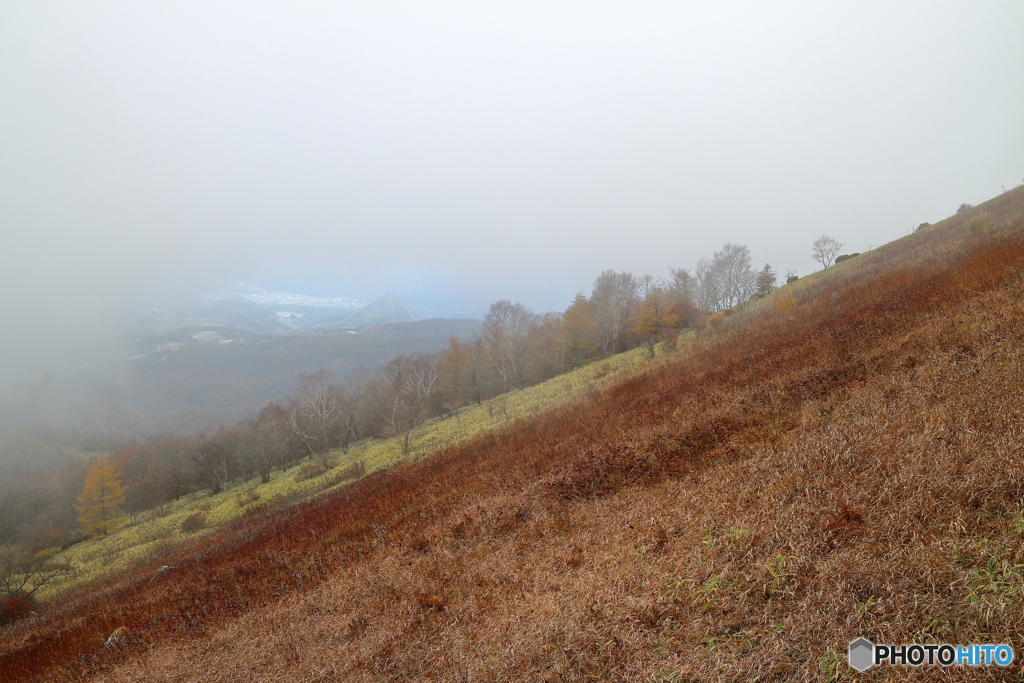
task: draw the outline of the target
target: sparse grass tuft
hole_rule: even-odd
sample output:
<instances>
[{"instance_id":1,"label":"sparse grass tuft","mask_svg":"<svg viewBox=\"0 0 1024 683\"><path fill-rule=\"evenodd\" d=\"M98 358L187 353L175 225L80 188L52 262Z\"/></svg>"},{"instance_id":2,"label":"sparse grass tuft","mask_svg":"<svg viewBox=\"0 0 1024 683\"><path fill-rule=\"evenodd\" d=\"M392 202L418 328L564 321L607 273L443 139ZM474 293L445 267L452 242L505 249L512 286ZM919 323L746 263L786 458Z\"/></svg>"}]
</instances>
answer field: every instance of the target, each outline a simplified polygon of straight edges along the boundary
<instances>
[{"instance_id":1,"label":"sparse grass tuft","mask_svg":"<svg viewBox=\"0 0 1024 683\"><path fill-rule=\"evenodd\" d=\"M986 234L988 230L988 220L987 216L983 214L973 218L967 223L966 228L969 233L976 236Z\"/></svg>"}]
</instances>

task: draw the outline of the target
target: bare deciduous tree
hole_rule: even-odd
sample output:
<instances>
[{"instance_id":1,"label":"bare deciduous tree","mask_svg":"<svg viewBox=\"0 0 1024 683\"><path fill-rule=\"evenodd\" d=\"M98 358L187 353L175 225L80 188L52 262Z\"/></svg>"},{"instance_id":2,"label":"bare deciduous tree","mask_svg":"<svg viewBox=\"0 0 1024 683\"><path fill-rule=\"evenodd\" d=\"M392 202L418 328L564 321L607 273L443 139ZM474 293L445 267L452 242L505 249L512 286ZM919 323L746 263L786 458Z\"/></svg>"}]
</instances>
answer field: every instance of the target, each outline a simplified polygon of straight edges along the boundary
<instances>
[{"instance_id":1,"label":"bare deciduous tree","mask_svg":"<svg viewBox=\"0 0 1024 683\"><path fill-rule=\"evenodd\" d=\"M751 269L752 262L748 246L728 243L710 259L702 259L698 263L695 272L695 279L697 287L697 303L705 310L716 311L730 308L750 298L755 290L757 275Z\"/></svg>"},{"instance_id":2,"label":"bare deciduous tree","mask_svg":"<svg viewBox=\"0 0 1024 683\"><path fill-rule=\"evenodd\" d=\"M338 388L333 382L333 373L323 368L313 373L303 373L299 375L289 402L289 425L312 455L322 454L330 450L335 444L337 430L341 417L340 405L341 399Z\"/></svg>"},{"instance_id":3,"label":"bare deciduous tree","mask_svg":"<svg viewBox=\"0 0 1024 683\"><path fill-rule=\"evenodd\" d=\"M0 545L0 594L30 597L42 587L56 578L71 573L71 567L67 563L56 561L54 557L60 548L34 552L27 548L10 544Z\"/></svg>"},{"instance_id":4,"label":"bare deciduous tree","mask_svg":"<svg viewBox=\"0 0 1024 683\"><path fill-rule=\"evenodd\" d=\"M730 308L750 298L753 294L756 281L756 275L752 270L752 261L749 248L744 245L728 243L722 249L713 256L713 263L720 273L719 277L722 288L722 300L725 308Z\"/></svg>"},{"instance_id":5,"label":"bare deciduous tree","mask_svg":"<svg viewBox=\"0 0 1024 683\"><path fill-rule=\"evenodd\" d=\"M367 398L366 388L370 378L369 373L364 367L360 367L347 374L338 388L340 397L340 411L341 415L339 427L340 444L344 452L347 452L349 444L366 436L368 432L366 428L367 414L370 407Z\"/></svg>"},{"instance_id":6,"label":"bare deciduous tree","mask_svg":"<svg viewBox=\"0 0 1024 683\"><path fill-rule=\"evenodd\" d=\"M696 303L702 309L709 311L719 310L720 288L710 259L702 258L697 263L694 274L696 293Z\"/></svg>"},{"instance_id":7,"label":"bare deciduous tree","mask_svg":"<svg viewBox=\"0 0 1024 683\"><path fill-rule=\"evenodd\" d=\"M237 450L234 436L229 430L221 429L211 435L202 435L197 439L192 454L192 462L194 469L195 478L203 487L210 488L213 494L220 493L237 474L237 469L235 461Z\"/></svg>"},{"instance_id":8,"label":"bare deciduous tree","mask_svg":"<svg viewBox=\"0 0 1024 683\"><path fill-rule=\"evenodd\" d=\"M501 300L491 305L483 323L482 335L490 354L492 367L497 375L503 391L522 388L527 384L528 354L529 350L528 337L530 333L539 323L539 318L535 313L520 303L513 303L508 300Z\"/></svg>"},{"instance_id":9,"label":"bare deciduous tree","mask_svg":"<svg viewBox=\"0 0 1024 683\"><path fill-rule=\"evenodd\" d=\"M437 388L437 356L416 353L411 355L403 354L394 358L382 369L379 379L379 387L384 413L385 427L384 431L388 436L403 436L403 453L408 455L411 449L411 431L427 418L430 399Z\"/></svg>"},{"instance_id":10,"label":"bare deciduous tree","mask_svg":"<svg viewBox=\"0 0 1024 683\"><path fill-rule=\"evenodd\" d=\"M188 461L191 445L191 440L185 437L174 435L157 435L147 439L148 445L154 450L156 465L163 474L163 486L166 496L173 499L178 498L191 490L188 480Z\"/></svg>"},{"instance_id":11,"label":"bare deciduous tree","mask_svg":"<svg viewBox=\"0 0 1024 683\"><path fill-rule=\"evenodd\" d=\"M595 281L590 299L594 310L596 340L601 353L605 355L617 352L627 322L634 314L642 299L640 293L644 282L630 273L605 270Z\"/></svg>"},{"instance_id":12,"label":"bare deciduous tree","mask_svg":"<svg viewBox=\"0 0 1024 683\"><path fill-rule=\"evenodd\" d=\"M279 405L272 402L262 409L257 419L250 422L244 431L239 450L239 456L248 471L260 474L262 483L269 483L271 471L276 467L282 466L293 459L289 425L289 417L287 411Z\"/></svg>"},{"instance_id":13,"label":"bare deciduous tree","mask_svg":"<svg viewBox=\"0 0 1024 683\"><path fill-rule=\"evenodd\" d=\"M822 263L826 270L831 265L841 249L843 248L844 244L829 236L824 235L813 242L813 248L812 255L814 259Z\"/></svg>"},{"instance_id":14,"label":"bare deciduous tree","mask_svg":"<svg viewBox=\"0 0 1024 683\"><path fill-rule=\"evenodd\" d=\"M697 285L694 278L688 269L682 268L678 269L669 267L670 277L662 280L661 286L665 291L669 299L670 303L674 304L685 300L695 301Z\"/></svg>"}]
</instances>

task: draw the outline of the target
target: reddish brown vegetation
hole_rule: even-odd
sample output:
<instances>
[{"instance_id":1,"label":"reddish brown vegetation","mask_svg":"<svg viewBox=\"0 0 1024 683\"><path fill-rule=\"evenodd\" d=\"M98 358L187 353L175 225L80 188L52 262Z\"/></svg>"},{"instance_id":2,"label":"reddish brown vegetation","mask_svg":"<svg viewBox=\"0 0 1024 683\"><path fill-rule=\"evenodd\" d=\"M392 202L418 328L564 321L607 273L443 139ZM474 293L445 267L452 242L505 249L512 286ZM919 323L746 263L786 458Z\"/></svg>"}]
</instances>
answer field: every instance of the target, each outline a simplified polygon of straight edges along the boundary
<instances>
[{"instance_id":1,"label":"reddish brown vegetation","mask_svg":"<svg viewBox=\"0 0 1024 683\"><path fill-rule=\"evenodd\" d=\"M183 680L821 680L851 639L863 635L880 641L1009 642L1024 652L1023 554L1015 521L1024 488L1018 415L1024 394L1023 192L1019 190L986 205L992 229L981 238L968 235L960 217L878 253L797 293L797 306L732 317L688 350L589 399L448 450L418 464L375 474L331 496L254 518L161 563L177 567L155 575L156 565L62 600L45 617L8 628L0 655L0 670L14 680ZM123 625L135 635L125 648L104 648L103 639ZM902 673L923 678L940 672L922 669Z\"/></svg>"},{"instance_id":2,"label":"reddish brown vegetation","mask_svg":"<svg viewBox=\"0 0 1024 683\"><path fill-rule=\"evenodd\" d=\"M35 600L30 596L17 593L0 596L0 625L5 625L27 617L32 614L36 606Z\"/></svg>"}]
</instances>

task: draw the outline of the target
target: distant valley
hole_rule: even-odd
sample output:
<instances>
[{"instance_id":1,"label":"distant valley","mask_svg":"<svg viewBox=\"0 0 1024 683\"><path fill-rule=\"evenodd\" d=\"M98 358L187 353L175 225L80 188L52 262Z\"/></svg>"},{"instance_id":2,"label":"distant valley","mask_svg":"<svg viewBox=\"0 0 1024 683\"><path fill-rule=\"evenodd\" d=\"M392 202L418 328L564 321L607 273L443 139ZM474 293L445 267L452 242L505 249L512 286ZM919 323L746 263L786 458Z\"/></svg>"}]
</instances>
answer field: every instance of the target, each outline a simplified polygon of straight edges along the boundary
<instances>
[{"instance_id":1,"label":"distant valley","mask_svg":"<svg viewBox=\"0 0 1024 683\"><path fill-rule=\"evenodd\" d=\"M396 295L386 294L363 306L351 300L294 296L293 300L251 300L240 296L201 300L139 311L123 328L116 353L82 351L73 365L49 373L34 386L34 396L19 407L17 420L24 423L44 422L55 428L138 437L161 432L194 433L211 429L255 414L262 406L287 394L298 374L326 368L340 377L362 366L371 371L401 353L441 351L453 334L466 341L480 329L480 319L417 319L415 311Z\"/></svg>"}]
</instances>

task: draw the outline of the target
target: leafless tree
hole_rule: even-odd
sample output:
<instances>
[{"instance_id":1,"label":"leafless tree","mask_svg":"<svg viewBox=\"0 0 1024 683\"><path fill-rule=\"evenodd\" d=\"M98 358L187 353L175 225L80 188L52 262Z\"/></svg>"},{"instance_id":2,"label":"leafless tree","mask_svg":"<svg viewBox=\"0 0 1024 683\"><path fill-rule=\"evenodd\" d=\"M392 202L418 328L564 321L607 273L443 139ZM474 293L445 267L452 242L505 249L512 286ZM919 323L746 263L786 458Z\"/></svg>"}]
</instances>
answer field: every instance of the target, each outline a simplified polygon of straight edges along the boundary
<instances>
[{"instance_id":1,"label":"leafless tree","mask_svg":"<svg viewBox=\"0 0 1024 683\"><path fill-rule=\"evenodd\" d=\"M10 596L19 596L30 597L46 584L59 577L71 573L71 568L68 564L53 560L54 551L34 552L25 547L11 544L0 545L0 593Z\"/></svg>"},{"instance_id":2,"label":"leafless tree","mask_svg":"<svg viewBox=\"0 0 1024 683\"><path fill-rule=\"evenodd\" d=\"M814 241L812 255L814 259L822 263L826 270L833 262L835 258L843 247L844 244L829 236L824 235Z\"/></svg>"},{"instance_id":3,"label":"leafless tree","mask_svg":"<svg viewBox=\"0 0 1024 683\"><path fill-rule=\"evenodd\" d=\"M237 451L237 445L235 435L227 429L221 429L213 434L200 436L196 441L192 453L192 461L196 480L201 487L208 488L215 494L221 492L227 485L239 472L236 461Z\"/></svg>"},{"instance_id":4,"label":"leafless tree","mask_svg":"<svg viewBox=\"0 0 1024 683\"><path fill-rule=\"evenodd\" d=\"M339 423L341 419L341 397L337 387L333 382L333 373L323 368L315 372L299 374L288 402L289 416L289 426L312 456L328 452L335 444Z\"/></svg>"},{"instance_id":5,"label":"leafless tree","mask_svg":"<svg viewBox=\"0 0 1024 683\"><path fill-rule=\"evenodd\" d=\"M437 368L437 360L435 356L426 356L422 354L412 354L413 366L412 381L418 395L428 400L436 391L438 379Z\"/></svg>"},{"instance_id":6,"label":"leafless tree","mask_svg":"<svg viewBox=\"0 0 1024 683\"><path fill-rule=\"evenodd\" d=\"M339 386L340 406L341 417L339 427L340 444L344 452L347 452L349 444L363 438L371 431L366 429L368 419L369 403L367 399L367 388L370 377L369 373L364 367L360 367L347 374Z\"/></svg>"},{"instance_id":7,"label":"leafless tree","mask_svg":"<svg viewBox=\"0 0 1024 683\"><path fill-rule=\"evenodd\" d=\"M637 279L639 291L639 298L641 301L645 300L655 292L655 290L660 290L660 285L658 281L654 276L647 274L635 278Z\"/></svg>"},{"instance_id":8,"label":"leafless tree","mask_svg":"<svg viewBox=\"0 0 1024 683\"><path fill-rule=\"evenodd\" d=\"M727 308L737 305L750 298L754 293L757 275L752 269L752 262L749 248L744 245L728 243L722 249L714 255L713 262L720 273L720 280L722 287L722 296L723 302Z\"/></svg>"},{"instance_id":9,"label":"leafless tree","mask_svg":"<svg viewBox=\"0 0 1024 683\"><path fill-rule=\"evenodd\" d=\"M606 355L617 352L627 321L634 315L641 299L642 280L630 273L606 270L595 280L590 299L595 315L595 332L597 345L601 353Z\"/></svg>"},{"instance_id":10,"label":"leafless tree","mask_svg":"<svg viewBox=\"0 0 1024 683\"><path fill-rule=\"evenodd\" d=\"M531 310L520 303L513 303L507 299L492 303L484 319L482 330L482 336L490 356L492 368L498 378L502 391L522 388L526 385L528 377L529 334L539 323L539 317Z\"/></svg>"},{"instance_id":11,"label":"leafless tree","mask_svg":"<svg viewBox=\"0 0 1024 683\"><path fill-rule=\"evenodd\" d=\"M288 412L282 406L272 403L262 409L257 419L248 423L239 446L239 456L250 473L259 473L262 483L269 483L272 469L284 465L292 459L292 443Z\"/></svg>"},{"instance_id":12,"label":"leafless tree","mask_svg":"<svg viewBox=\"0 0 1024 683\"><path fill-rule=\"evenodd\" d=\"M694 278L688 269L682 268L678 269L669 267L670 277L662 279L661 286L668 297L670 303L674 304L681 301L688 300L692 301L695 299L697 286Z\"/></svg>"},{"instance_id":13,"label":"leafless tree","mask_svg":"<svg viewBox=\"0 0 1024 683\"><path fill-rule=\"evenodd\" d=\"M416 354L403 354L394 358L385 365L380 374L379 385L383 402L386 436L403 436L403 453L407 455L411 449L411 431L426 419L430 400L437 388L437 360L434 355Z\"/></svg>"},{"instance_id":14,"label":"leafless tree","mask_svg":"<svg viewBox=\"0 0 1024 683\"><path fill-rule=\"evenodd\" d=\"M494 394L497 390L491 381L491 375L488 371L489 364L488 351L483 338L477 337L472 344L467 358L466 379L467 392L472 402L478 405L487 397Z\"/></svg>"},{"instance_id":15,"label":"leafless tree","mask_svg":"<svg viewBox=\"0 0 1024 683\"><path fill-rule=\"evenodd\" d=\"M694 277L697 305L702 309L708 311L715 311L720 309L720 287L716 271L712 266L712 260L703 258L698 261L694 273Z\"/></svg>"},{"instance_id":16,"label":"leafless tree","mask_svg":"<svg viewBox=\"0 0 1024 683\"><path fill-rule=\"evenodd\" d=\"M188 480L188 460L192 441L184 437L173 435L155 435L146 441L153 450L157 465L163 473L163 486L166 496L174 499L178 498L191 490Z\"/></svg>"},{"instance_id":17,"label":"leafless tree","mask_svg":"<svg viewBox=\"0 0 1024 683\"><path fill-rule=\"evenodd\" d=\"M698 292L697 303L705 310L716 311L730 308L750 298L755 291L757 275L751 268L752 260L747 246L728 243L710 259L701 259L695 271L695 278Z\"/></svg>"}]
</instances>

